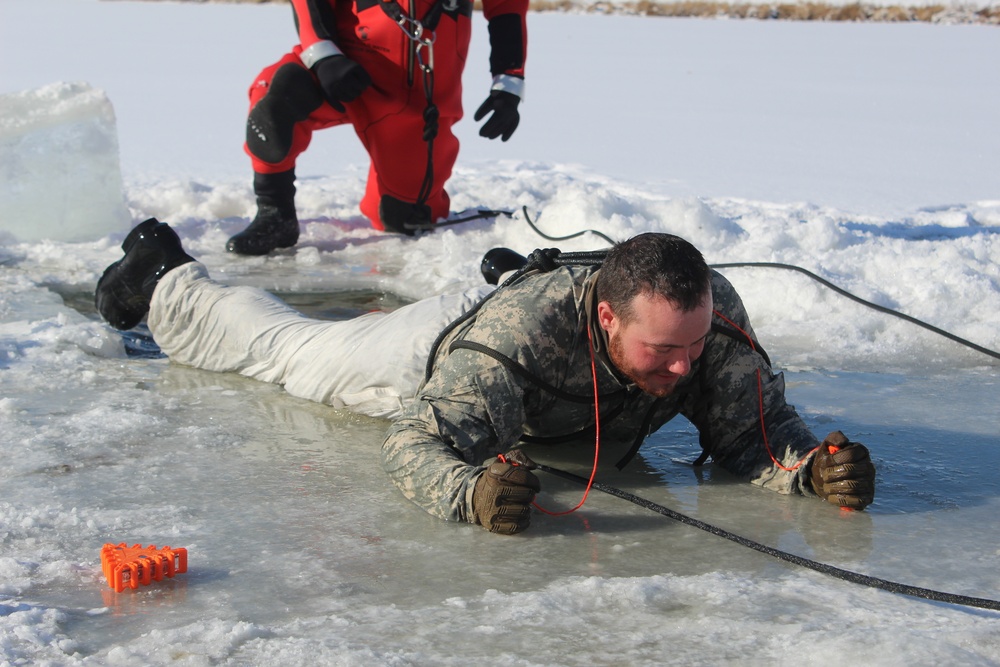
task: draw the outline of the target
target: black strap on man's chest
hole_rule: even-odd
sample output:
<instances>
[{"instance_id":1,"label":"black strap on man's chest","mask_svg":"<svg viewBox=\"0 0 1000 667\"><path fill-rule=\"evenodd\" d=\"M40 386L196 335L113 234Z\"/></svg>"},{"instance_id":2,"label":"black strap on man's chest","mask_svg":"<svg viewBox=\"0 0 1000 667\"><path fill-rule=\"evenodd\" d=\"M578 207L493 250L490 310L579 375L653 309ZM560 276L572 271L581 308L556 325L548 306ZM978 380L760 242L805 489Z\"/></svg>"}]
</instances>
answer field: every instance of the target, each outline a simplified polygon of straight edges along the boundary
<instances>
[{"instance_id":1,"label":"black strap on man's chest","mask_svg":"<svg viewBox=\"0 0 1000 667\"><path fill-rule=\"evenodd\" d=\"M499 362L504 368L533 385L559 399L578 404L586 404L595 401L593 395L579 395L564 391L532 373L518 362L492 348L476 342L459 339L449 344L449 353L457 349L466 349L483 354ZM573 432L552 436L542 436L522 435L520 440L527 443L551 445L561 444L593 436L596 432L596 423ZM634 457L649 431L652 420L658 409L663 403L662 399L656 399L648 410L631 447L616 465L620 470ZM628 399L628 390L623 388L597 397L598 404L613 403L613 407L599 417L601 422L606 424L619 417L624 410Z\"/></svg>"}]
</instances>

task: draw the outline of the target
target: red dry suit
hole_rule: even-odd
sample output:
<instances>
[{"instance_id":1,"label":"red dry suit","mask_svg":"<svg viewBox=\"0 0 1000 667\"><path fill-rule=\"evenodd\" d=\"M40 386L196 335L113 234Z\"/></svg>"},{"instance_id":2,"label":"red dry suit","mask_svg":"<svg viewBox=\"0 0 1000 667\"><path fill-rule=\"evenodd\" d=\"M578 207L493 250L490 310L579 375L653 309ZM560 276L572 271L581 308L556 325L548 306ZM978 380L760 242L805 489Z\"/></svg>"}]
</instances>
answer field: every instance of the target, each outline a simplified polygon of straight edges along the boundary
<instances>
[{"instance_id":1,"label":"red dry suit","mask_svg":"<svg viewBox=\"0 0 1000 667\"><path fill-rule=\"evenodd\" d=\"M276 63L262 70L249 90L251 114L259 115L255 122L267 122L280 141L257 142L250 132L245 146L256 174L276 174L294 169L297 157L309 146L313 131L350 122L371 158L366 192L359 208L378 230L385 229L377 211L383 194L407 202L416 202L427 172L428 146L423 137L426 100L424 78L414 55L416 46L379 3L386 0L292 0L300 43ZM438 132L432 147L433 171L426 202L434 219L448 216L450 199L444 188L458 155L459 143L451 128L462 116L462 76L471 35L472 0L436 0L443 3L433 46L433 101L439 111ZM490 66L495 88L508 89L522 81L526 51L526 14L529 0L483 0L483 12L489 23L491 46ZM328 104L309 67L322 58L340 52L363 67L373 83L341 113ZM423 18L434 4L435 0L399 0L401 10L411 17ZM268 103L253 111L262 100L269 97Z\"/></svg>"}]
</instances>

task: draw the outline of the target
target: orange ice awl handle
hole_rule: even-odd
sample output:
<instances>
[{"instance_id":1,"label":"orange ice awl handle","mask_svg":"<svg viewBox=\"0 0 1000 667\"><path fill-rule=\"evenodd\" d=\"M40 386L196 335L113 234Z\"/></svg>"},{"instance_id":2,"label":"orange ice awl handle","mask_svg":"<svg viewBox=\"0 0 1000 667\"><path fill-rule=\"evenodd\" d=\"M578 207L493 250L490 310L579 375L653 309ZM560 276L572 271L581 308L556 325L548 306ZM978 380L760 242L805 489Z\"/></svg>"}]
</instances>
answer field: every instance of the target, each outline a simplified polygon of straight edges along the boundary
<instances>
[{"instance_id":1,"label":"orange ice awl handle","mask_svg":"<svg viewBox=\"0 0 1000 667\"><path fill-rule=\"evenodd\" d=\"M172 548L168 546L158 548L153 545L142 547L139 543L129 547L124 542L117 545L108 543L103 546L101 553L102 569L109 585L117 592L121 592L127 587L135 589L142 585L148 585L155 581L161 581L164 577L171 578L176 574L187 572L187 552L185 548Z\"/></svg>"}]
</instances>

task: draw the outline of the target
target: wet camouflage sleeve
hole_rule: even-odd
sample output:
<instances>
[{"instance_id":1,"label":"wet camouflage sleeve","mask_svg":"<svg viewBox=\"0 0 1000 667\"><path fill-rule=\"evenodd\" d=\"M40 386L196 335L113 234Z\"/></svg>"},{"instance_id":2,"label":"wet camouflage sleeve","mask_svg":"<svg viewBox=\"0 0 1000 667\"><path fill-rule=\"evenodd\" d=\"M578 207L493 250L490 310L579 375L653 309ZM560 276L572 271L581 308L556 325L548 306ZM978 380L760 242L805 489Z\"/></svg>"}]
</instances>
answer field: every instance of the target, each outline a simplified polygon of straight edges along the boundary
<instances>
[{"instance_id":1,"label":"wet camouflage sleeve","mask_svg":"<svg viewBox=\"0 0 1000 667\"><path fill-rule=\"evenodd\" d=\"M382 448L382 466L405 496L433 515L449 520L472 522L472 493L483 463L515 445L523 433L538 435L572 432L592 424L592 405L561 402L484 353L460 348L448 354L448 343L456 338L480 343L509 357L536 376L572 395L592 395L589 349L583 323L583 279L564 269L532 278L531 284L501 290L471 323L453 332L439 352L432 378L419 390L415 401L391 427ZM761 436L756 370L760 368L768 438L777 459L790 468L819 443L785 399L782 376L772 374L764 359L747 344L713 332L685 390L662 403L653 426L658 427L680 411L697 426L716 464L751 482L784 493L811 492L804 464L796 471L783 471L772 463ZM602 441L631 442L654 399L633 387L624 387L625 403L618 419L602 427ZM738 295L726 279L716 275L713 285L716 309L753 336L748 319ZM624 389L612 373L598 364L601 395Z\"/></svg>"},{"instance_id":2,"label":"wet camouflage sleeve","mask_svg":"<svg viewBox=\"0 0 1000 667\"><path fill-rule=\"evenodd\" d=\"M819 443L793 408L785 401L783 376L772 372L766 361L744 341L713 333L699 362L698 380L682 406L682 412L699 429L703 445L711 452L714 463L755 484L780 492L813 494L807 473L809 454ZM757 341L741 299L730 283L717 273L713 281L714 308ZM763 399L767 439L774 457L784 466L796 470L783 470L772 462L765 446L760 417L761 395ZM716 315L713 322L732 327ZM757 377L758 369L760 373L760 392Z\"/></svg>"},{"instance_id":3,"label":"wet camouflage sleeve","mask_svg":"<svg viewBox=\"0 0 1000 667\"><path fill-rule=\"evenodd\" d=\"M473 522L471 501L474 484L486 461L516 445L529 419L528 413L544 414L546 398L535 386L504 368L499 362L480 352L463 349L448 353L447 342L441 347L432 377L418 392L417 399L391 427L382 449L382 466L405 496L435 516L449 520ZM574 282L564 271L533 278L531 289L510 288L494 296L489 306L483 308L470 326L460 329L450 340L457 337L484 345L511 358L533 373L562 385L573 354L566 351L578 348L578 318Z\"/></svg>"},{"instance_id":4,"label":"wet camouflage sleeve","mask_svg":"<svg viewBox=\"0 0 1000 667\"><path fill-rule=\"evenodd\" d=\"M446 360L420 398L391 428L382 450L382 464L389 477L405 496L433 515L448 520L473 522L472 494L476 480L484 467L479 464L505 450L517 440L515 423L521 410L522 391L511 379L507 372L490 359L469 351L458 351Z\"/></svg>"}]
</instances>

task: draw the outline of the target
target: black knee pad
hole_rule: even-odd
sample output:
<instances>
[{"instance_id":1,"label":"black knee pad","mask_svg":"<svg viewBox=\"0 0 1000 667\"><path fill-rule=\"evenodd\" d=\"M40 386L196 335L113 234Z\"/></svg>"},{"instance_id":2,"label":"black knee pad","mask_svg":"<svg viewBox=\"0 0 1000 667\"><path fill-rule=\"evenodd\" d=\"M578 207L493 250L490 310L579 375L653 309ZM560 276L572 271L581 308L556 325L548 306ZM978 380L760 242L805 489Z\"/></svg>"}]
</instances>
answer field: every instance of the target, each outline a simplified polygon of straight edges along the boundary
<instances>
[{"instance_id":1,"label":"black knee pad","mask_svg":"<svg viewBox=\"0 0 1000 667\"><path fill-rule=\"evenodd\" d=\"M255 157L269 163L279 163L287 157L291 149L294 125L304 120L323 103L324 99L316 81L304 67L293 64L285 64L276 71L271 81L267 92L250 111L247 121L246 136L247 147Z\"/></svg>"}]
</instances>

